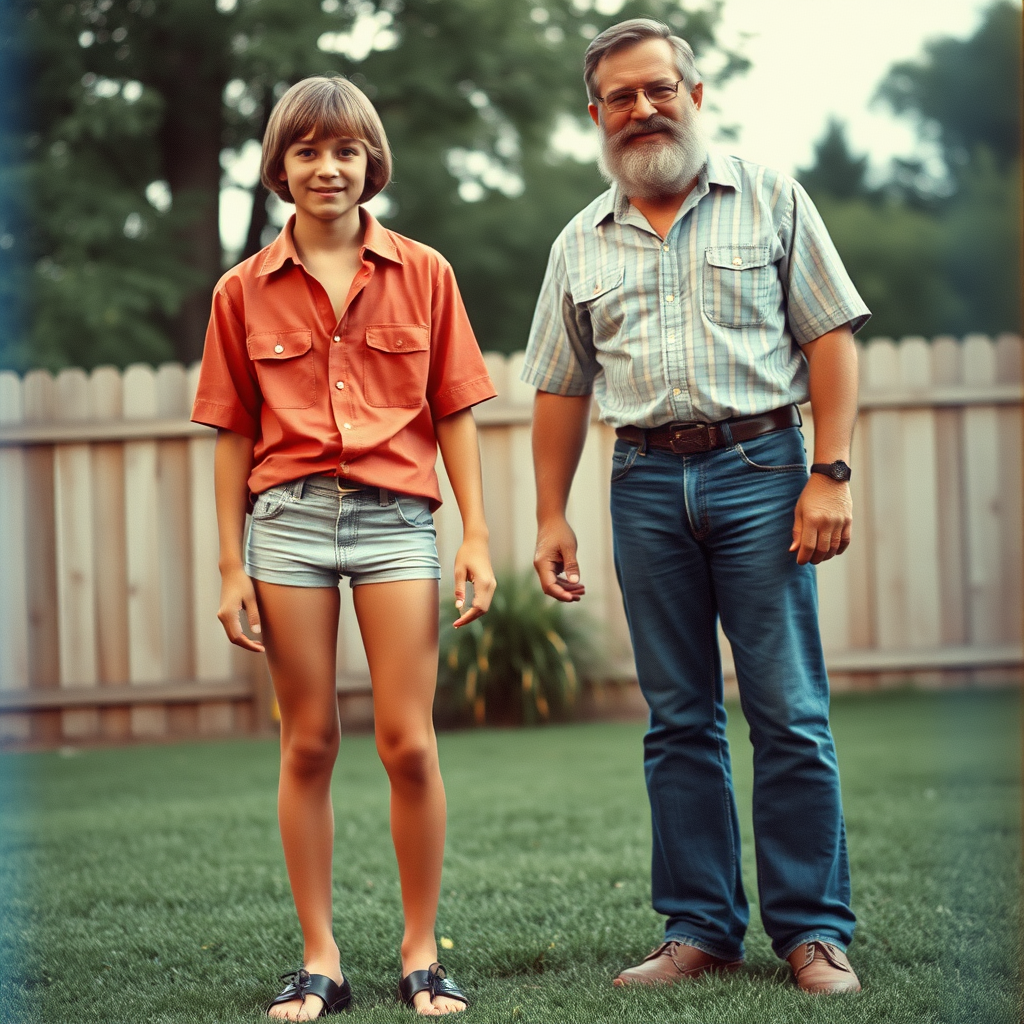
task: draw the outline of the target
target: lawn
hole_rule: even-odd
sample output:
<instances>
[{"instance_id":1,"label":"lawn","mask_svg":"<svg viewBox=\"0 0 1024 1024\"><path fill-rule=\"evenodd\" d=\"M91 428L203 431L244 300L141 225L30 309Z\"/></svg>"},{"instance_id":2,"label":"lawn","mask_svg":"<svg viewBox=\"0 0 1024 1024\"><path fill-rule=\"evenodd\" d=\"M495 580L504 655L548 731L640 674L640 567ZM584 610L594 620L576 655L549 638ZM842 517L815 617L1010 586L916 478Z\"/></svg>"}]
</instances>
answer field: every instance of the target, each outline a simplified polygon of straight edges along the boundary
<instances>
[{"instance_id":1,"label":"lawn","mask_svg":"<svg viewBox=\"0 0 1024 1024\"><path fill-rule=\"evenodd\" d=\"M442 958L475 1001L468 1018L479 1023L797 1022L965 1022L991 1024L1020 1021L1020 705L1016 693L898 694L836 698L832 715L840 755L859 929L850 954L865 987L855 998L810 997L795 991L752 914L745 969L735 976L661 990L614 990L609 979L658 943L661 923L648 904L649 830L637 723L443 734L442 759L449 797L449 844L438 932L452 943ZM281 971L295 964L301 950L275 824L276 747L263 740L8 756L0 761L3 784L0 897L5 902L0 1019L6 1022L255 1022ZM336 930L356 996L353 1020L409 1022L394 998L400 925L397 878L386 826L387 784L368 736L346 737L337 771ZM745 843L744 873L754 898L749 818L750 756L741 715L733 707L731 732Z\"/></svg>"}]
</instances>

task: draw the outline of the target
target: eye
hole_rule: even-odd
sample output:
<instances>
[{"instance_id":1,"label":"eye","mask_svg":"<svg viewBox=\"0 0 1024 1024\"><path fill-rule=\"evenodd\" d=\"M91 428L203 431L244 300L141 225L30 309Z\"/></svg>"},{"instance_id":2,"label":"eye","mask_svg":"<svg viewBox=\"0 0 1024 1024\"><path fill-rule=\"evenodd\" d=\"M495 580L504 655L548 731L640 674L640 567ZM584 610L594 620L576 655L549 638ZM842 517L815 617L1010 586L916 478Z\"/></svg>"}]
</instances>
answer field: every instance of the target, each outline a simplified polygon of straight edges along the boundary
<instances>
[{"instance_id":1,"label":"eye","mask_svg":"<svg viewBox=\"0 0 1024 1024\"><path fill-rule=\"evenodd\" d=\"M673 98L676 94L676 90L675 86L661 85L651 87L646 90L648 96L653 103L664 102Z\"/></svg>"}]
</instances>

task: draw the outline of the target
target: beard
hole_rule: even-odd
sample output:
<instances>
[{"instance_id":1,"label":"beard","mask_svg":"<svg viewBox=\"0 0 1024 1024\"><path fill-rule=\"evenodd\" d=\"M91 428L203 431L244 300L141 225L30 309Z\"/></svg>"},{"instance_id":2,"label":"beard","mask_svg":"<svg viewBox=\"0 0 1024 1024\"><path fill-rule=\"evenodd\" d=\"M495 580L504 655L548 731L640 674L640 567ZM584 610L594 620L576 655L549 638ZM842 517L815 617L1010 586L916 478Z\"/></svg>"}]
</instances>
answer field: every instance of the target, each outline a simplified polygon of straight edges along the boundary
<instances>
[{"instance_id":1,"label":"beard","mask_svg":"<svg viewBox=\"0 0 1024 1024\"><path fill-rule=\"evenodd\" d=\"M671 119L656 113L641 122L629 122L613 135L602 133L599 169L606 181L617 184L629 198L653 200L680 193L694 180L708 157L707 129L697 110L684 107L683 120ZM631 143L633 137L661 130L669 136L669 140L660 139L642 143Z\"/></svg>"}]
</instances>

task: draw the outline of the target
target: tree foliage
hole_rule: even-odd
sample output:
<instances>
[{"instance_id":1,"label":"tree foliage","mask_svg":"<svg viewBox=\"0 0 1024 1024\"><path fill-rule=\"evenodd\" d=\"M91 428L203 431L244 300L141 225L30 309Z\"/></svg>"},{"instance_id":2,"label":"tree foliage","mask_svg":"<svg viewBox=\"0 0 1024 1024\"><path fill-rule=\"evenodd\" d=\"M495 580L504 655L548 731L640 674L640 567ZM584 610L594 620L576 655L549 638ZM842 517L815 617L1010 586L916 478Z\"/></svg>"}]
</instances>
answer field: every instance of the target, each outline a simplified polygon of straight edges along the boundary
<instances>
[{"instance_id":1,"label":"tree foliage","mask_svg":"<svg viewBox=\"0 0 1024 1024\"><path fill-rule=\"evenodd\" d=\"M945 167L942 177L927 174L925 154L894 161L887 180L872 188L866 179L866 158L850 152L842 124L831 122L817 147L814 165L798 175L816 201L854 280L874 314L869 331L888 336L1015 332L1021 331L1020 160L1019 152L1021 124L1020 61L1021 8L1003 0L987 9L978 31L967 40L941 38L928 43L922 60L894 65L881 84L877 95L898 114L913 118L923 145L937 144Z\"/></svg>"},{"instance_id":2,"label":"tree foliage","mask_svg":"<svg viewBox=\"0 0 1024 1024\"><path fill-rule=\"evenodd\" d=\"M390 227L438 247L454 264L483 347L510 350L523 346L549 243L566 220L601 188L594 166L552 154L550 139L560 118L584 113L581 60L588 39L614 20L647 14L669 22L703 54L713 48L718 5L686 11L674 0L628 0L614 16L600 15L588 0L10 0L0 51L22 56L32 85L25 119L0 122L6 164L0 238L10 236L27 308L25 320L5 331L0 363L21 367L199 358L213 283L225 267L218 226L219 202L229 158L262 136L270 108L288 85L309 74L341 72L363 87L380 111L395 152L395 181L388 191ZM267 237L267 196L257 184L245 251L257 250ZM742 57L725 52L719 80L744 68Z\"/></svg>"}]
</instances>

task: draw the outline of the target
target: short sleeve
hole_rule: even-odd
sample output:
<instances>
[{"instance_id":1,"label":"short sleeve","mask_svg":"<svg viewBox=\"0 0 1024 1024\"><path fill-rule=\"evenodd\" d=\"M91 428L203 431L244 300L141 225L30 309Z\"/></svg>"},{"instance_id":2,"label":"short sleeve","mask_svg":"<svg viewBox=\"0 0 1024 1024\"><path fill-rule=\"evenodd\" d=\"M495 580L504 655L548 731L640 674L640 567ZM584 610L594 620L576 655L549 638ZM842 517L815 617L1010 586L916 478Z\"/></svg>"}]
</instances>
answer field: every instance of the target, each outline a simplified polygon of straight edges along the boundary
<instances>
[{"instance_id":1,"label":"short sleeve","mask_svg":"<svg viewBox=\"0 0 1024 1024\"><path fill-rule=\"evenodd\" d=\"M261 395L247 351L244 324L229 296L227 284L222 283L214 293L211 315L206 335L198 385L191 416L192 421L229 430L253 439L258 438Z\"/></svg>"},{"instance_id":2,"label":"short sleeve","mask_svg":"<svg viewBox=\"0 0 1024 1024\"><path fill-rule=\"evenodd\" d=\"M427 395L432 417L435 421L494 397L496 393L464 306L451 266L441 261L431 303L431 348Z\"/></svg>"},{"instance_id":3,"label":"short sleeve","mask_svg":"<svg viewBox=\"0 0 1024 1024\"><path fill-rule=\"evenodd\" d=\"M780 265L780 276L786 292L786 312L791 333L799 344L806 344L847 322L855 332L865 325L871 312L861 298L846 270L822 220L811 199L799 183L792 181L792 198L790 210L779 231L779 238L785 252Z\"/></svg>"},{"instance_id":4,"label":"short sleeve","mask_svg":"<svg viewBox=\"0 0 1024 1024\"><path fill-rule=\"evenodd\" d=\"M590 394L599 369L593 344L593 338L588 311L574 304L568 283L563 235L553 244L533 319L521 379L542 391L568 396L580 396Z\"/></svg>"}]
</instances>

